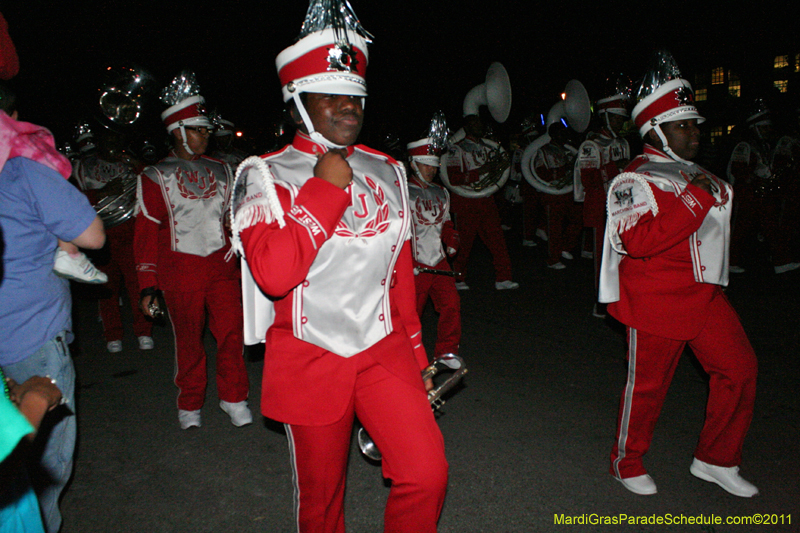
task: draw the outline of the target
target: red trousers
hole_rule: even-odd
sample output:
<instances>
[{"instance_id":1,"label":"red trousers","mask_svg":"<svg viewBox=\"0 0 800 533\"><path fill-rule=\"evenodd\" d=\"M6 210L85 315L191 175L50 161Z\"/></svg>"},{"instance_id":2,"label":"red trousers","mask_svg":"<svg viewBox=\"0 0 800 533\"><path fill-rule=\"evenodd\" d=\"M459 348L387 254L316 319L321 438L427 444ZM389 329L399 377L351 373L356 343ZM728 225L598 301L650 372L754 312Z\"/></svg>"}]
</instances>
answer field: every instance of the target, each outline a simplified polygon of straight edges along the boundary
<instances>
[{"instance_id":1,"label":"red trousers","mask_svg":"<svg viewBox=\"0 0 800 533\"><path fill-rule=\"evenodd\" d=\"M123 290L127 291L133 315L133 329L136 336L151 336L152 330L152 325L138 307L139 297L139 291L138 280L133 252L133 220L107 230L107 241L109 245L110 262L98 269L108 275L108 281L104 287L110 290L110 297L99 300L100 313L102 320L105 338L107 342L122 340L124 333L119 302Z\"/></svg>"},{"instance_id":2,"label":"red trousers","mask_svg":"<svg viewBox=\"0 0 800 533\"><path fill-rule=\"evenodd\" d=\"M681 353L687 343L710 378L705 422L693 457L715 466L730 467L740 465L743 442L752 418L756 387L757 363L755 354L736 314L721 290L709 305L707 322L696 338L686 341L667 339L628 327L628 378L620 406L616 441L611 452L611 474L618 478L636 477L646 473L641 459L648 450L654 429Z\"/></svg>"},{"instance_id":3,"label":"red trousers","mask_svg":"<svg viewBox=\"0 0 800 533\"><path fill-rule=\"evenodd\" d=\"M434 308L439 315L437 330L437 340L435 345L434 358L437 358L444 354L458 354L461 332L460 301L455 285L455 278L445 275L425 273L420 273L415 278L418 313L421 317L429 296L433 303ZM444 258L435 268L441 270L449 270L450 266Z\"/></svg>"},{"instance_id":4,"label":"red trousers","mask_svg":"<svg viewBox=\"0 0 800 533\"><path fill-rule=\"evenodd\" d=\"M299 533L344 533L344 495L346 474L354 416L358 417L381 452L383 476L392 482L384 516L384 533L434 533L446 492L448 466L445 458L443 438L425 395L383 368L365 351L350 358L358 370L355 387L345 416L336 423L326 426L303 426L286 424L295 484L295 511Z\"/></svg>"},{"instance_id":5,"label":"red trousers","mask_svg":"<svg viewBox=\"0 0 800 533\"><path fill-rule=\"evenodd\" d=\"M466 268L470 252L476 236L480 237L489 250L492 256L496 274L496 281L504 281L512 279L510 258L507 249L496 204L492 197L474 198L466 198L452 193L451 198L452 211L455 215L456 228L460 236L459 252L455 259L453 266L454 270L463 274L457 281L464 281L466 274Z\"/></svg>"},{"instance_id":6,"label":"red trousers","mask_svg":"<svg viewBox=\"0 0 800 533\"><path fill-rule=\"evenodd\" d=\"M560 262L562 252L571 250L576 247L583 225L580 204L574 201L572 193L560 195L542 195L547 219L548 249L548 266Z\"/></svg>"},{"instance_id":7,"label":"red trousers","mask_svg":"<svg viewBox=\"0 0 800 533\"><path fill-rule=\"evenodd\" d=\"M243 315L240 297L241 291L238 279L223 279L208 284L205 290L188 292L163 291L173 329L176 348L176 364L175 383L179 390L177 404L179 409L193 411L203 407L207 382L207 372L206 355L203 340L206 316L208 316L208 326L217 343L216 366L216 380L219 399L235 404L248 398L249 382L243 355Z\"/></svg>"}]
</instances>

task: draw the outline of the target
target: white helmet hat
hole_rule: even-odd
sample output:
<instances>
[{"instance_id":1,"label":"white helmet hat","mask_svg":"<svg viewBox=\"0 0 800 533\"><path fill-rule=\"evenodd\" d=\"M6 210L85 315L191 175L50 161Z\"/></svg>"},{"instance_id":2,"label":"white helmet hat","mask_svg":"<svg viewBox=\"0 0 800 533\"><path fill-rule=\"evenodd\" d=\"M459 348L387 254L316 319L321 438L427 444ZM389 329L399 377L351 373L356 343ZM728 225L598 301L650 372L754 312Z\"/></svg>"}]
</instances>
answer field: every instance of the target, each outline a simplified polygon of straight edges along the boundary
<instances>
[{"instance_id":1,"label":"white helmet hat","mask_svg":"<svg viewBox=\"0 0 800 533\"><path fill-rule=\"evenodd\" d=\"M312 139L330 148L341 148L316 131L299 95L308 92L366 97L367 91L365 76L368 59L367 43L371 42L372 36L363 28L346 0L311 0L299 40L278 54L276 64L281 84L284 101L293 100Z\"/></svg>"},{"instance_id":2,"label":"white helmet hat","mask_svg":"<svg viewBox=\"0 0 800 533\"><path fill-rule=\"evenodd\" d=\"M183 71L162 91L161 100L170 107L161 113L161 118L167 128L168 134L176 129L180 129L183 145L189 154L195 155L188 145L185 130L185 126L198 127L203 127L213 130L213 126L206 114L206 110L204 106L205 100L199 93L200 89L193 72L189 71Z\"/></svg>"},{"instance_id":3,"label":"white helmet hat","mask_svg":"<svg viewBox=\"0 0 800 533\"><path fill-rule=\"evenodd\" d=\"M408 152L409 158L412 162L416 162L436 167L440 167L440 155L433 145L433 139L429 138L425 138L407 144L406 148Z\"/></svg>"},{"instance_id":4,"label":"white helmet hat","mask_svg":"<svg viewBox=\"0 0 800 533\"><path fill-rule=\"evenodd\" d=\"M705 118L700 115L694 103L694 96L691 85L687 80L683 79L671 55L667 52L662 50L656 54L654 67L646 74L638 93L639 101L633 110L632 115L635 124L643 139L650 130L655 131L662 143L664 152L672 158L678 161L686 162L671 150L659 124L690 119L696 119L698 123L705 122Z\"/></svg>"}]
</instances>

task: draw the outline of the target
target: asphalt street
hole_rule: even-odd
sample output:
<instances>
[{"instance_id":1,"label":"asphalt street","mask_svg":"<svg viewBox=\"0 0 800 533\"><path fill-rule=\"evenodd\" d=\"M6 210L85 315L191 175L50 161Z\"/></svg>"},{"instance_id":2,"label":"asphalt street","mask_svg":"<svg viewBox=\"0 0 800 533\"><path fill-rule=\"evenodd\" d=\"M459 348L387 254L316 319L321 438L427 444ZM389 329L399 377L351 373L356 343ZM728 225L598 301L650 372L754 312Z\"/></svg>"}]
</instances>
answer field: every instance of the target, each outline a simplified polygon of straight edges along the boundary
<instances>
[{"instance_id":1,"label":"asphalt street","mask_svg":"<svg viewBox=\"0 0 800 533\"><path fill-rule=\"evenodd\" d=\"M495 291L490 257L484 246L476 244L467 279L471 289L461 293L464 332L460 349L470 371L462 385L451 395L437 417L445 439L450 471L448 494L439 525L441 533L549 532L553 531L712 532L800 531L800 302L800 270L776 276L765 262L753 259L746 273L734 276L727 291L759 356L759 377L754 419L744 448L742 475L760 488L762 494L749 500L736 497L689 474L692 453L704 419L707 379L688 351L681 359L644 465L658 484L658 495L643 497L628 492L608 474L609 453L614 436L618 403L626 372L624 328L610 319L592 318L593 286L591 260L575 258L562 272L546 269L544 243L535 248L522 248L519 232L506 233L519 291ZM140 352L129 327L121 354L107 354L92 292L81 287L74 291L78 339L73 347L78 378L79 442L74 477L62 502L66 532L293 532L291 472L283 426L259 416L253 425L236 429L219 408L213 374L210 379L201 428L183 431L178 426L173 379L173 339L169 329L155 328L155 351ZM346 522L348 533L382 532L382 511L389 489L379 466L366 460L352 444L346 500ZM259 408L261 362L248 362L251 407ZM422 319L426 344L432 349L436 316L430 305ZM207 334L207 346L212 355L215 341ZM718 518L720 525L697 524ZM752 525L725 524L730 519ZM653 523L630 523L631 517Z\"/></svg>"}]
</instances>

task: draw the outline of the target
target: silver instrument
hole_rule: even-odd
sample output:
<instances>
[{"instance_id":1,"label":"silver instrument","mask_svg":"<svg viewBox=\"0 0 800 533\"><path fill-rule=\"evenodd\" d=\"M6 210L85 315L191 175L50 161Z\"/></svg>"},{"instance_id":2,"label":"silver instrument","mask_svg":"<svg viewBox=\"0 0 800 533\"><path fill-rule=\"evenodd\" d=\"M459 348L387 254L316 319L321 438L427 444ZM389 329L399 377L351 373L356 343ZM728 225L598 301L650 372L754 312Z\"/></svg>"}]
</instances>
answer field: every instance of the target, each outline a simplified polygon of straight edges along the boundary
<instances>
[{"instance_id":1,"label":"silver instrument","mask_svg":"<svg viewBox=\"0 0 800 533\"><path fill-rule=\"evenodd\" d=\"M486 75L485 83L473 87L466 96L463 103L463 116L478 115L481 106L487 106L492 117L499 123L504 123L509 116L512 98L510 81L507 71L500 62L491 63ZM440 170L440 177L447 188L457 195L468 198L477 198L490 196L501 189L510 176L510 156L498 143L490 139L482 139L482 143L490 147L491 151L484 166L487 171L481 175L478 181L472 184L455 186L450 184L447 172L447 162L448 154L443 154ZM448 142L454 143L464 138L463 128L457 132Z\"/></svg>"},{"instance_id":2,"label":"silver instrument","mask_svg":"<svg viewBox=\"0 0 800 533\"><path fill-rule=\"evenodd\" d=\"M579 133L584 132L588 127L591 117L591 103L585 88L578 80L572 80L567 83L564 93L564 98L550 109L547 119L547 127L559 121L564 118L572 129ZM542 147L550 142L551 138L549 134L545 133L529 144L524 150L521 163L521 170L526 180L533 187L543 193L554 195L565 194L572 191L574 186L574 178L571 169L567 174L568 180L564 183L551 183L538 176L535 169L535 156ZM573 147L571 151L577 152Z\"/></svg>"},{"instance_id":3,"label":"silver instrument","mask_svg":"<svg viewBox=\"0 0 800 533\"><path fill-rule=\"evenodd\" d=\"M422 371L422 380L425 381L432 378L441 371L453 371L453 374L449 376L447 380L437 387L428 392L428 399L434 411L438 410L445 402L442 398L443 395L454 387L468 371L462 358L452 355L437 358L432 364ZM358 445L362 453L367 457L375 461L380 461L382 456L379 450L368 434L363 426L359 428L357 436Z\"/></svg>"}]
</instances>

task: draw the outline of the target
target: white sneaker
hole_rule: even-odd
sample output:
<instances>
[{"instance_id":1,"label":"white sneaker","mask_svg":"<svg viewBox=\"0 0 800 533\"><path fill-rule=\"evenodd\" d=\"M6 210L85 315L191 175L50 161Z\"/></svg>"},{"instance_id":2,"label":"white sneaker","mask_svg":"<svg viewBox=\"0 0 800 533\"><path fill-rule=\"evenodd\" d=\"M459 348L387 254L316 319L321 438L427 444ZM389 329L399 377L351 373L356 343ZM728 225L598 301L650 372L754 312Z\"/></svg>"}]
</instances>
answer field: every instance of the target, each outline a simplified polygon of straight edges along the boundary
<instances>
[{"instance_id":1,"label":"white sneaker","mask_svg":"<svg viewBox=\"0 0 800 533\"><path fill-rule=\"evenodd\" d=\"M512 227L506 224L501 224L501 229L504 231L509 231L511 228Z\"/></svg>"},{"instance_id":2,"label":"white sneaker","mask_svg":"<svg viewBox=\"0 0 800 533\"><path fill-rule=\"evenodd\" d=\"M456 282L455 285L457 290L459 291L463 291L468 290L470 289L466 282L465 282L461 281L463 282Z\"/></svg>"},{"instance_id":3,"label":"white sneaker","mask_svg":"<svg viewBox=\"0 0 800 533\"><path fill-rule=\"evenodd\" d=\"M630 478L618 479L627 490L639 495L652 495L657 493L657 487L653 479L647 474Z\"/></svg>"},{"instance_id":4,"label":"white sneaker","mask_svg":"<svg viewBox=\"0 0 800 533\"><path fill-rule=\"evenodd\" d=\"M194 427L201 427L201 410L189 411L179 409L178 414L179 421L181 429L185 430Z\"/></svg>"},{"instance_id":5,"label":"white sneaker","mask_svg":"<svg viewBox=\"0 0 800 533\"><path fill-rule=\"evenodd\" d=\"M594 255L593 252L585 250L584 249L581 253L581 257L587 259L593 259Z\"/></svg>"},{"instance_id":6,"label":"white sneaker","mask_svg":"<svg viewBox=\"0 0 800 533\"><path fill-rule=\"evenodd\" d=\"M569 260L573 260L574 258L572 254L570 252L566 251L562 251L561 254L562 258Z\"/></svg>"},{"instance_id":7,"label":"white sneaker","mask_svg":"<svg viewBox=\"0 0 800 533\"><path fill-rule=\"evenodd\" d=\"M222 410L230 416L232 424L237 427L239 427L250 424L254 421L251 412L248 407L247 401L232 403L224 401L220 401L219 405Z\"/></svg>"},{"instance_id":8,"label":"white sneaker","mask_svg":"<svg viewBox=\"0 0 800 533\"><path fill-rule=\"evenodd\" d=\"M729 272L733 274L740 274L746 272L745 268L738 266L734 265L730 265L732 266L729 266Z\"/></svg>"},{"instance_id":9,"label":"white sneaker","mask_svg":"<svg viewBox=\"0 0 800 533\"><path fill-rule=\"evenodd\" d=\"M542 240L546 242L548 241L548 236L545 230L544 230L540 228L536 230L535 235L541 239Z\"/></svg>"},{"instance_id":10,"label":"white sneaker","mask_svg":"<svg viewBox=\"0 0 800 533\"><path fill-rule=\"evenodd\" d=\"M504 280L506 281L496 282L495 285L496 290L514 290L519 288L519 284L510 280Z\"/></svg>"},{"instance_id":11,"label":"white sneaker","mask_svg":"<svg viewBox=\"0 0 800 533\"><path fill-rule=\"evenodd\" d=\"M111 341L107 343L107 351L110 353L117 353L121 352L123 348L122 341L120 340L114 340L116 341Z\"/></svg>"},{"instance_id":12,"label":"white sneaker","mask_svg":"<svg viewBox=\"0 0 800 533\"><path fill-rule=\"evenodd\" d=\"M556 263L551 265L547 265L547 267L551 269L558 270L565 269L566 267L563 263L559 262Z\"/></svg>"},{"instance_id":13,"label":"white sneaker","mask_svg":"<svg viewBox=\"0 0 800 533\"><path fill-rule=\"evenodd\" d=\"M151 336L139 336L138 339L139 350L152 350L154 347L154 342Z\"/></svg>"},{"instance_id":14,"label":"white sneaker","mask_svg":"<svg viewBox=\"0 0 800 533\"><path fill-rule=\"evenodd\" d=\"M106 283L108 279L106 274L98 270L91 262L86 255L82 253L77 257L72 257L66 252L59 249L55 255L53 270L59 277L85 283L94 284Z\"/></svg>"},{"instance_id":15,"label":"white sneaker","mask_svg":"<svg viewBox=\"0 0 800 533\"><path fill-rule=\"evenodd\" d=\"M773 267L776 274L780 274L798 269L800 267L800 263L795 262Z\"/></svg>"},{"instance_id":16,"label":"white sneaker","mask_svg":"<svg viewBox=\"0 0 800 533\"><path fill-rule=\"evenodd\" d=\"M709 464L694 458L690 468L692 474L700 479L718 484L726 491L734 495L742 497L752 497L759 493L758 489L739 475L739 467L722 467Z\"/></svg>"},{"instance_id":17,"label":"white sneaker","mask_svg":"<svg viewBox=\"0 0 800 533\"><path fill-rule=\"evenodd\" d=\"M522 243L523 247L536 247L537 245L537 243L535 241L531 240L523 239Z\"/></svg>"}]
</instances>

